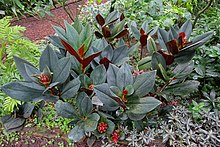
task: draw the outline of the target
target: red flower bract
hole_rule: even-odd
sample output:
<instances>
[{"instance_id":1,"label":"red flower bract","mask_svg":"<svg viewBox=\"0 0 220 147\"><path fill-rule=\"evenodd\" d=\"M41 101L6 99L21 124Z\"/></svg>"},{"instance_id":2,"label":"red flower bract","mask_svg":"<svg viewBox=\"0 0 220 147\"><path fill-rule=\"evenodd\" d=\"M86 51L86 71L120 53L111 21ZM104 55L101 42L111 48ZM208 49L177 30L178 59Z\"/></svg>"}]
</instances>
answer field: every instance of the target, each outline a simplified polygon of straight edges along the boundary
<instances>
[{"instance_id":1,"label":"red flower bract","mask_svg":"<svg viewBox=\"0 0 220 147\"><path fill-rule=\"evenodd\" d=\"M124 90L122 91L123 95L127 95L128 94L128 90Z\"/></svg>"},{"instance_id":2,"label":"red flower bract","mask_svg":"<svg viewBox=\"0 0 220 147\"><path fill-rule=\"evenodd\" d=\"M118 141L120 136L119 131L120 130L114 130L113 134L112 132L112 137L111 138L114 143L117 144Z\"/></svg>"},{"instance_id":3,"label":"red flower bract","mask_svg":"<svg viewBox=\"0 0 220 147\"><path fill-rule=\"evenodd\" d=\"M108 125L106 123L102 122L100 124L99 122L98 128L97 126L98 132L102 133L106 132L106 131L108 127Z\"/></svg>"},{"instance_id":4,"label":"red flower bract","mask_svg":"<svg viewBox=\"0 0 220 147\"><path fill-rule=\"evenodd\" d=\"M42 73L41 74L39 78L39 81L44 85L49 85L50 83L50 79L46 74Z\"/></svg>"}]
</instances>

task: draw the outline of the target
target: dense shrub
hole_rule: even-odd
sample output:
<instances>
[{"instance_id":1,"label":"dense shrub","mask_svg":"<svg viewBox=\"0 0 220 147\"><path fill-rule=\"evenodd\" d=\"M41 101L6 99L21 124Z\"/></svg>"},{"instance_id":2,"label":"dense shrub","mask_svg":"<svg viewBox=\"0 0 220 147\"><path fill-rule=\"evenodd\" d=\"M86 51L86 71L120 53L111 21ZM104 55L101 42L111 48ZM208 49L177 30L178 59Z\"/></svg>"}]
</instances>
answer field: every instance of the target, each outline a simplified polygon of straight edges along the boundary
<instances>
[{"instance_id":1,"label":"dense shrub","mask_svg":"<svg viewBox=\"0 0 220 147\"><path fill-rule=\"evenodd\" d=\"M148 27L148 23L145 21L139 29L134 22L128 27L124 15L117 11L113 11L104 18L101 14L96 15L97 24L94 31L89 24L84 25L77 19L72 26L65 21L65 29L55 26L54 28L58 36L53 36L49 37L50 42L58 48L54 50L48 45L40 57L39 68L18 56L14 56L16 66L20 74L24 80L11 82L2 86L1 90L14 99L24 102L12 113L14 114L4 116L1 120L7 132L17 131L23 128L27 119L31 116L35 116L42 117L42 109L47 101L51 101L55 103L55 109L60 116L67 118L71 120L69 124L73 127L68 136L71 141L78 142L86 139L88 144L93 144L96 139L103 137L107 137L110 142L117 143L124 139L125 135L121 128L126 126L130 129L135 128L142 131L144 125L148 125L148 119L147 114L158 107L162 102L165 103L175 99L174 95L176 96L183 97L196 90L199 84L199 81L188 80L188 74L192 72L194 64L191 60L195 53L195 49L204 44L212 35L211 31L190 39L192 29L192 25L191 21L187 21L180 27L170 27L169 31L156 27L152 28ZM140 51L141 62L128 65L129 57L135 51ZM153 39L152 36L157 33L158 38ZM156 45L155 40L159 41L159 45ZM141 67L143 71L138 70Z\"/></svg>"}]
</instances>

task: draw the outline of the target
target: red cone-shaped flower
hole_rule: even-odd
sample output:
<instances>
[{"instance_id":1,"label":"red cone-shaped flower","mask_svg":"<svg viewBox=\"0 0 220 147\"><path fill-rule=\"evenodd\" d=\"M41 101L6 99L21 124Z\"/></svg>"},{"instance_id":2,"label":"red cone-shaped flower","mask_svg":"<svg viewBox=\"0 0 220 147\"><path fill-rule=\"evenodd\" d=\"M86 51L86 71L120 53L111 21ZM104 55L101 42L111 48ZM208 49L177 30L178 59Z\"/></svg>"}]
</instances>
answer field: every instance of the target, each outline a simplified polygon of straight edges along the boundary
<instances>
[{"instance_id":1,"label":"red cone-shaped flower","mask_svg":"<svg viewBox=\"0 0 220 147\"><path fill-rule=\"evenodd\" d=\"M50 79L46 74L42 73L41 74L39 78L39 80L44 86L45 84L45 86L50 84L51 80L50 82Z\"/></svg>"},{"instance_id":2,"label":"red cone-shaped flower","mask_svg":"<svg viewBox=\"0 0 220 147\"><path fill-rule=\"evenodd\" d=\"M106 123L102 122L100 122L97 129L99 133L100 131L101 135L102 133L106 132L106 131L108 127L108 125Z\"/></svg>"},{"instance_id":3,"label":"red cone-shaped flower","mask_svg":"<svg viewBox=\"0 0 220 147\"><path fill-rule=\"evenodd\" d=\"M123 95L127 95L128 94L128 90L124 90L122 91Z\"/></svg>"},{"instance_id":4,"label":"red cone-shaped flower","mask_svg":"<svg viewBox=\"0 0 220 147\"><path fill-rule=\"evenodd\" d=\"M114 143L117 144L118 141L120 136L119 134L119 130L114 130L113 134L112 132L112 137L111 138Z\"/></svg>"}]
</instances>

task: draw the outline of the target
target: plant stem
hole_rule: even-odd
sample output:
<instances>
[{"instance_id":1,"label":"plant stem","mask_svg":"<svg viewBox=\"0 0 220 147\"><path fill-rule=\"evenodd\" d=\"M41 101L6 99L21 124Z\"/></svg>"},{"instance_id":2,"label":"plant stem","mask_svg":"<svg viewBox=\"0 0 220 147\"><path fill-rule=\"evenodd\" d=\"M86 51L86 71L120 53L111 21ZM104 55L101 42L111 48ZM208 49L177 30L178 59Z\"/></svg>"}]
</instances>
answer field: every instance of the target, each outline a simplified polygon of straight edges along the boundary
<instances>
[{"instance_id":1,"label":"plant stem","mask_svg":"<svg viewBox=\"0 0 220 147\"><path fill-rule=\"evenodd\" d=\"M194 28L201 14L205 12L212 4L214 1L215 0L209 0L209 3L200 11L198 13L195 18L194 22L193 23L193 28Z\"/></svg>"}]
</instances>

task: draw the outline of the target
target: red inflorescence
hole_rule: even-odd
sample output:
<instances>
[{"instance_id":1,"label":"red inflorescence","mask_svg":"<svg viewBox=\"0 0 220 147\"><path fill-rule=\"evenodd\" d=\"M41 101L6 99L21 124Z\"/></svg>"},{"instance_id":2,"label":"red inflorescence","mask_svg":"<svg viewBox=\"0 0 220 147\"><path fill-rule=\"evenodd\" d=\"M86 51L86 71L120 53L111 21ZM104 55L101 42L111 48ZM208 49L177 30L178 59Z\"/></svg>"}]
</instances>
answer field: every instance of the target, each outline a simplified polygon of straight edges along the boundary
<instances>
[{"instance_id":1,"label":"red inflorescence","mask_svg":"<svg viewBox=\"0 0 220 147\"><path fill-rule=\"evenodd\" d=\"M44 85L49 85L50 83L50 79L46 74L42 73L41 74L39 78L40 82Z\"/></svg>"},{"instance_id":2,"label":"red inflorescence","mask_svg":"<svg viewBox=\"0 0 220 147\"><path fill-rule=\"evenodd\" d=\"M99 122L98 128L97 128L100 133L102 133L106 132L106 131L108 127L108 125L106 123L102 122L100 124Z\"/></svg>"},{"instance_id":3,"label":"red inflorescence","mask_svg":"<svg viewBox=\"0 0 220 147\"><path fill-rule=\"evenodd\" d=\"M94 90L94 85L92 83L89 87L90 90Z\"/></svg>"},{"instance_id":4,"label":"red inflorescence","mask_svg":"<svg viewBox=\"0 0 220 147\"><path fill-rule=\"evenodd\" d=\"M123 95L127 95L128 94L128 90L124 90L122 91Z\"/></svg>"},{"instance_id":5,"label":"red inflorescence","mask_svg":"<svg viewBox=\"0 0 220 147\"><path fill-rule=\"evenodd\" d=\"M118 141L120 136L119 134L119 130L114 130L113 134L112 132L112 137L111 138L114 143L117 144Z\"/></svg>"}]
</instances>

